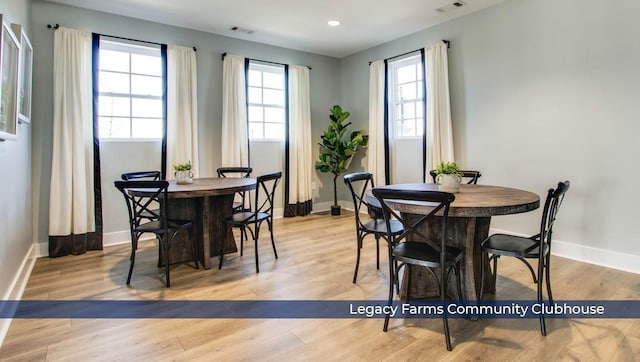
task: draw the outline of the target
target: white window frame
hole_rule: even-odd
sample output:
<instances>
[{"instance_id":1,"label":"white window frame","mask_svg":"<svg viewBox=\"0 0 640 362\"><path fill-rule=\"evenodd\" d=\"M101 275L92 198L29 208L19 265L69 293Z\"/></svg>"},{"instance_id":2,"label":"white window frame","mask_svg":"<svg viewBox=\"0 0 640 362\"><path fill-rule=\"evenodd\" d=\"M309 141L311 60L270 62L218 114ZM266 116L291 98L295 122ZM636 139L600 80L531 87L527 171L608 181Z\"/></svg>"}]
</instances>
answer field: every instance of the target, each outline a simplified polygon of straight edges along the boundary
<instances>
[{"instance_id":1,"label":"white window frame","mask_svg":"<svg viewBox=\"0 0 640 362\"><path fill-rule=\"evenodd\" d=\"M388 121L389 131L392 139L409 139L422 138L424 134L424 105L426 100L424 92L424 71L420 53L416 52L407 55L401 58L388 62ZM398 78L398 69L410 65L415 65L416 69L412 80L400 84ZM415 86L415 90L416 98L402 99L400 93L400 87L412 84ZM414 133L415 134L401 134L402 122L414 122ZM403 109L402 105L413 104L415 117L405 117L399 109ZM420 123L421 133L415 132L418 128L418 123ZM422 113L421 117L418 113Z\"/></svg>"},{"instance_id":2,"label":"white window frame","mask_svg":"<svg viewBox=\"0 0 640 362\"><path fill-rule=\"evenodd\" d=\"M272 73L282 75L282 88L265 87L262 81L260 87L250 85L247 77L247 103L248 135L250 141L275 141L284 142L286 138L287 105L288 101L286 96L287 94L287 87L285 73L285 66L276 64L266 63L254 60L249 60L249 64L248 71L260 71L263 78L264 73ZM264 90L275 90L282 91L283 95L283 100L282 105L264 103ZM282 122L266 122L264 115L265 109L269 108L276 109L281 109L283 116ZM283 133L280 138L267 138L263 136L266 134L265 129L271 124L283 125ZM263 96L262 102L258 103L249 101L249 95L251 88L259 88ZM252 107L261 107L263 116L261 121L257 122L251 119L249 108ZM262 123L263 132L262 133L263 137L252 137L250 130L251 123Z\"/></svg>"},{"instance_id":3,"label":"white window frame","mask_svg":"<svg viewBox=\"0 0 640 362\"><path fill-rule=\"evenodd\" d=\"M133 99L144 99L159 100L163 101L163 95L156 96L152 95L145 95L131 94L132 85L131 82L131 77L137 75L148 77L153 75L136 73L131 71L131 56L130 59L129 72L121 72L101 69L99 64L98 72L103 71L118 74L127 74L129 77L129 93L124 93L104 92L98 91L98 97L105 96L119 98L129 98L129 116L117 116L101 114L99 105L97 111L98 123L101 116L105 116L113 118L128 118L130 126L129 129L129 137L102 137L98 131L98 135L101 142L105 141L110 142L155 142L162 140L162 136L158 137L132 137L133 127L133 119L149 119L158 120L162 123L165 117L164 110L160 117L132 117L133 104ZM144 45L123 40L114 40L100 39L99 50L107 50L158 57L161 60L161 51L160 46ZM156 78L160 78L162 84L163 75L161 74ZM100 129L99 123L97 128Z\"/></svg>"}]
</instances>

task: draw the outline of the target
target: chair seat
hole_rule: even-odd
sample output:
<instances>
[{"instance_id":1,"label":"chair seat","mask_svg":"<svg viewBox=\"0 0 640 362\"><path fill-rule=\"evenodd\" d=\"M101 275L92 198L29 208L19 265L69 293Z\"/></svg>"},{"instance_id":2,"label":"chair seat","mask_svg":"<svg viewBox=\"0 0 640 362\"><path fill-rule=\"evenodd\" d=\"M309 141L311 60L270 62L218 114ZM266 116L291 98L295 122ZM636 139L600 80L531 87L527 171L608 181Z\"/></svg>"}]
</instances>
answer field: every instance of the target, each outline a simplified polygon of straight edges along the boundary
<instances>
[{"instance_id":1,"label":"chair seat","mask_svg":"<svg viewBox=\"0 0 640 362\"><path fill-rule=\"evenodd\" d=\"M384 219L373 219L363 223L361 227L365 231L370 233L379 234L383 236L387 236L387 227L386 223ZM403 227L402 223L396 220L390 220L391 234L395 236L401 234L403 231Z\"/></svg>"},{"instance_id":2,"label":"chair seat","mask_svg":"<svg viewBox=\"0 0 640 362\"><path fill-rule=\"evenodd\" d=\"M435 249L428 244L423 242L408 241L396 245L393 250L393 256L399 261L411 261L412 264L416 264L428 267L438 267L440 264L440 255L439 251ZM447 262L456 262L461 260L463 253L462 249L452 246L447 246Z\"/></svg>"},{"instance_id":3,"label":"chair seat","mask_svg":"<svg viewBox=\"0 0 640 362\"><path fill-rule=\"evenodd\" d=\"M164 231L164 226L160 220L155 220L142 224L141 224L134 229L137 232L146 232L160 234ZM169 220L168 229L187 229L192 226L192 222L187 220Z\"/></svg>"},{"instance_id":4,"label":"chair seat","mask_svg":"<svg viewBox=\"0 0 640 362\"><path fill-rule=\"evenodd\" d=\"M231 225L240 225L245 224L248 222L252 222L256 220L256 212L239 212L229 216L224 219L224 222ZM271 216L267 213L259 212L257 214L257 221L259 222L267 219Z\"/></svg>"},{"instance_id":5,"label":"chair seat","mask_svg":"<svg viewBox=\"0 0 640 362\"><path fill-rule=\"evenodd\" d=\"M506 234L494 234L487 238L481 245L482 250L491 254L508 256L526 258L538 258L539 256L538 241L530 238Z\"/></svg>"}]
</instances>

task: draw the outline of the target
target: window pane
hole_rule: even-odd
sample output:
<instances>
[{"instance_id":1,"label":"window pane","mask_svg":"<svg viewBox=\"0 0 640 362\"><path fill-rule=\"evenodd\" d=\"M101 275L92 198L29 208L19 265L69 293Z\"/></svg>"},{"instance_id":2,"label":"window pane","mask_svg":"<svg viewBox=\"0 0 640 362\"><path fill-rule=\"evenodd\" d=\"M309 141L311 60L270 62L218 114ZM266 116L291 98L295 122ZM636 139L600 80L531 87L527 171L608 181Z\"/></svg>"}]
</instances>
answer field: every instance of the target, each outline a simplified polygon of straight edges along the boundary
<instances>
[{"instance_id":1,"label":"window pane","mask_svg":"<svg viewBox=\"0 0 640 362\"><path fill-rule=\"evenodd\" d=\"M419 101L421 102L416 102L416 117L419 118L423 118L423 102Z\"/></svg>"},{"instance_id":2,"label":"window pane","mask_svg":"<svg viewBox=\"0 0 640 362\"><path fill-rule=\"evenodd\" d=\"M402 85L399 88L399 100L412 100L417 98L416 87L416 83L410 83Z\"/></svg>"},{"instance_id":3,"label":"window pane","mask_svg":"<svg viewBox=\"0 0 640 362\"><path fill-rule=\"evenodd\" d=\"M261 87L262 85L262 72L257 71L253 70L249 70L248 81L249 86Z\"/></svg>"},{"instance_id":4,"label":"window pane","mask_svg":"<svg viewBox=\"0 0 640 362\"><path fill-rule=\"evenodd\" d=\"M284 109L282 108L264 107L264 121L266 122L277 123L284 123L285 119L285 116Z\"/></svg>"},{"instance_id":5,"label":"window pane","mask_svg":"<svg viewBox=\"0 0 640 362\"><path fill-rule=\"evenodd\" d=\"M249 122L262 122L264 121L263 116L263 108L258 106L251 106L249 107L248 118Z\"/></svg>"},{"instance_id":6,"label":"window pane","mask_svg":"<svg viewBox=\"0 0 640 362\"><path fill-rule=\"evenodd\" d=\"M99 92L120 93L129 93L129 74L117 73L101 71L99 73Z\"/></svg>"},{"instance_id":7,"label":"window pane","mask_svg":"<svg viewBox=\"0 0 640 362\"><path fill-rule=\"evenodd\" d=\"M422 136L424 131L423 128L424 128L423 119L419 118L418 117L415 121L415 136Z\"/></svg>"},{"instance_id":8,"label":"window pane","mask_svg":"<svg viewBox=\"0 0 640 362\"><path fill-rule=\"evenodd\" d=\"M282 123L265 123L265 133L264 138L267 139L284 139L284 124Z\"/></svg>"},{"instance_id":9,"label":"window pane","mask_svg":"<svg viewBox=\"0 0 640 362\"><path fill-rule=\"evenodd\" d=\"M132 75L131 78L132 86L131 92L132 94L154 96L162 96L162 78L153 76L146 76Z\"/></svg>"},{"instance_id":10,"label":"window pane","mask_svg":"<svg viewBox=\"0 0 640 362\"><path fill-rule=\"evenodd\" d=\"M397 77L397 82L400 84L409 82L417 80L416 79L416 66L417 65L413 64L411 65L405 66L398 68Z\"/></svg>"},{"instance_id":11,"label":"window pane","mask_svg":"<svg viewBox=\"0 0 640 362\"><path fill-rule=\"evenodd\" d=\"M264 87L269 88L284 89L284 74L281 74L265 72L264 74L263 72L264 80Z\"/></svg>"},{"instance_id":12,"label":"window pane","mask_svg":"<svg viewBox=\"0 0 640 362\"><path fill-rule=\"evenodd\" d=\"M158 56L153 56L138 54L131 54L131 72L134 73L161 76L161 61L160 54L158 51Z\"/></svg>"},{"instance_id":13,"label":"window pane","mask_svg":"<svg viewBox=\"0 0 640 362\"><path fill-rule=\"evenodd\" d=\"M400 122L401 126L401 135L404 136L415 136L415 131L414 127L415 125L413 120L405 120Z\"/></svg>"},{"instance_id":14,"label":"window pane","mask_svg":"<svg viewBox=\"0 0 640 362\"><path fill-rule=\"evenodd\" d=\"M407 103L403 104L402 109L403 107L402 114L402 118L414 118L416 117L415 112L415 103L411 102L412 103Z\"/></svg>"},{"instance_id":15,"label":"window pane","mask_svg":"<svg viewBox=\"0 0 640 362\"><path fill-rule=\"evenodd\" d=\"M121 118L99 117L98 121L99 125L98 133L100 138L130 138L130 123L129 118Z\"/></svg>"},{"instance_id":16,"label":"window pane","mask_svg":"<svg viewBox=\"0 0 640 362\"><path fill-rule=\"evenodd\" d=\"M129 53L120 52L116 51L106 50L101 49L99 59L99 66L101 70L107 70L125 72L129 72Z\"/></svg>"},{"instance_id":17,"label":"window pane","mask_svg":"<svg viewBox=\"0 0 640 362\"><path fill-rule=\"evenodd\" d=\"M249 125L249 137L252 139L260 139L264 138L263 127L263 123L254 122L250 122Z\"/></svg>"},{"instance_id":18,"label":"window pane","mask_svg":"<svg viewBox=\"0 0 640 362\"><path fill-rule=\"evenodd\" d=\"M261 104L262 102L262 88L250 87L249 90L249 103L257 103Z\"/></svg>"},{"instance_id":19,"label":"window pane","mask_svg":"<svg viewBox=\"0 0 640 362\"><path fill-rule=\"evenodd\" d=\"M132 138L162 138L162 119L147 119L133 118L131 124L132 122Z\"/></svg>"},{"instance_id":20,"label":"window pane","mask_svg":"<svg viewBox=\"0 0 640 362\"><path fill-rule=\"evenodd\" d=\"M99 96L99 101L98 114L101 116L123 116L127 117L130 116L130 99L127 97L117 97Z\"/></svg>"},{"instance_id":21,"label":"window pane","mask_svg":"<svg viewBox=\"0 0 640 362\"><path fill-rule=\"evenodd\" d=\"M161 118L163 114L162 113L162 101L159 99L150 99L132 98L132 110L131 115L134 117L144 117Z\"/></svg>"},{"instance_id":22,"label":"window pane","mask_svg":"<svg viewBox=\"0 0 640 362\"><path fill-rule=\"evenodd\" d=\"M284 105L284 92L279 90L265 89L264 90L264 101L263 99L264 104L285 106Z\"/></svg>"}]
</instances>

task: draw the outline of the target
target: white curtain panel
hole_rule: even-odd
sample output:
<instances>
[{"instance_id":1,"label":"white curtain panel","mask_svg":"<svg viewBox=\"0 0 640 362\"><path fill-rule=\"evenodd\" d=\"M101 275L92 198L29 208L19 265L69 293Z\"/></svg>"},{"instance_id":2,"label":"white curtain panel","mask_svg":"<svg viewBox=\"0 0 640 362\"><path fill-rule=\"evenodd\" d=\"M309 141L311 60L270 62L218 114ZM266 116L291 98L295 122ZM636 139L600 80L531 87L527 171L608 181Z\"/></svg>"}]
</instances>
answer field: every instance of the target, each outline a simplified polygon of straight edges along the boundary
<instances>
[{"instance_id":1,"label":"white curtain panel","mask_svg":"<svg viewBox=\"0 0 640 362\"><path fill-rule=\"evenodd\" d=\"M168 45L167 50L167 169L167 179L173 179L173 164L191 162L193 177L199 177L198 136L197 95L197 76L196 51L192 48Z\"/></svg>"},{"instance_id":2,"label":"white curtain panel","mask_svg":"<svg viewBox=\"0 0 640 362\"><path fill-rule=\"evenodd\" d=\"M222 167L245 167L249 166L249 158L246 104L245 71L245 58L240 56L228 54L224 57L223 66L222 120L221 163Z\"/></svg>"},{"instance_id":3,"label":"white curtain panel","mask_svg":"<svg viewBox=\"0 0 640 362\"><path fill-rule=\"evenodd\" d=\"M430 179L429 171L433 169L441 162L447 162L454 161L454 153L450 101L447 52L447 46L443 41L433 46L425 48L425 67L427 96L426 101L427 116L426 121L426 171L425 180Z\"/></svg>"},{"instance_id":4,"label":"white curtain panel","mask_svg":"<svg viewBox=\"0 0 640 362\"><path fill-rule=\"evenodd\" d=\"M312 192L311 188L313 164L312 153L312 147L310 105L309 69L305 66L290 65L288 74L289 82L289 106L290 110L289 121L289 204L302 203L306 202L312 199Z\"/></svg>"},{"instance_id":5,"label":"white curtain panel","mask_svg":"<svg viewBox=\"0 0 640 362\"><path fill-rule=\"evenodd\" d=\"M92 93L92 33L66 28L58 28L54 34L54 58L53 91L54 108L53 121L53 144L49 215L49 236L79 235L95 231L94 175Z\"/></svg>"},{"instance_id":6,"label":"white curtain panel","mask_svg":"<svg viewBox=\"0 0 640 362\"><path fill-rule=\"evenodd\" d=\"M369 91L369 136L367 149L368 171L373 175L375 184L377 186L385 185L385 171L384 122L385 78L385 64L384 60L376 60L370 64Z\"/></svg>"}]
</instances>

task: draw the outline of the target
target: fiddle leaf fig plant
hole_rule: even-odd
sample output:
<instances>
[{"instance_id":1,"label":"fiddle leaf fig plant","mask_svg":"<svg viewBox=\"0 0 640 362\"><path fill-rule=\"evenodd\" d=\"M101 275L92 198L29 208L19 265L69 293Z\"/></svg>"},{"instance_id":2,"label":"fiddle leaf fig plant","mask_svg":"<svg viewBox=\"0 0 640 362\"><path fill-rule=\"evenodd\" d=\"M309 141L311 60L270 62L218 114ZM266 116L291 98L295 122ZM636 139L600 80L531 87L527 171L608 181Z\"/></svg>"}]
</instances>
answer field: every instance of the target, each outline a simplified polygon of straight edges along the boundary
<instances>
[{"instance_id":1,"label":"fiddle leaf fig plant","mask_svg":"<svg viewBox=\"0 0 640 362\"><path fill-rule=\"evenodd\" d=\"M335 105L331 108L330 119L330 123L327 129L321 137L319 158L316 164L316 169L324 173L331 173L335 176L333 177L334 191L334 204L332 207L332 214L339 214L339 208L337 198L337 177L348 169L351 160L359 148L366 146L367 142L367 137L359 130L348 133L348 128L352 123L344 121L350 116L350 112L344 111L339 105Z\"/></svg>"}]
</instances>

